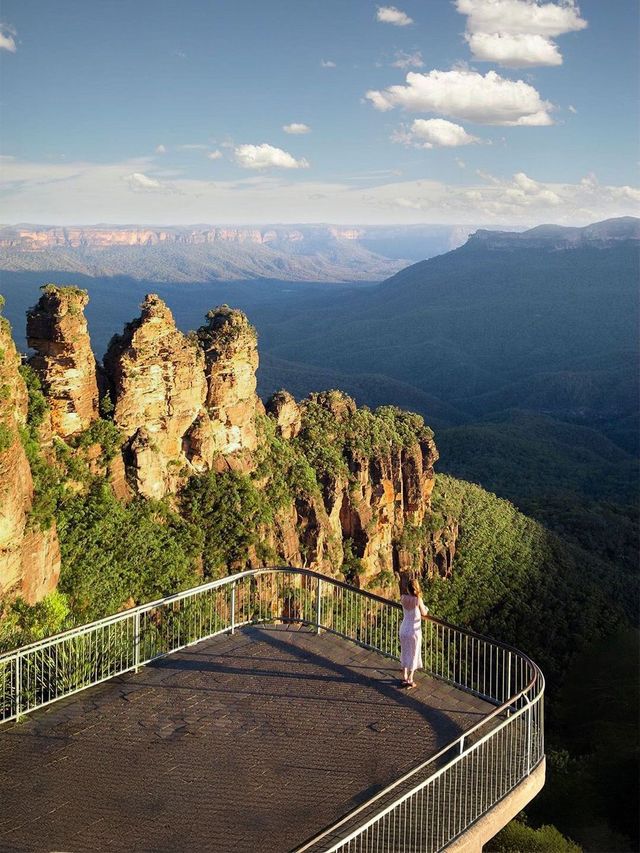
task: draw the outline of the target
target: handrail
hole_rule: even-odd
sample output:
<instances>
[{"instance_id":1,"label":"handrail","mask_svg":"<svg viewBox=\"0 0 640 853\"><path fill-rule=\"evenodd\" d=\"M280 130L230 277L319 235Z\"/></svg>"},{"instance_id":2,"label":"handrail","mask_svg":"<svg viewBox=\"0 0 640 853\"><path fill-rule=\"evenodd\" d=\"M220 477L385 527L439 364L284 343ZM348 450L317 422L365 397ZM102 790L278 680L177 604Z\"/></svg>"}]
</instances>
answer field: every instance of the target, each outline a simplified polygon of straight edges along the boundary
<instances>
[{"instance_id":1,"label":"handrail","mask_svg":"<svg viewBox=\"0 0 640 853\"><path fill-rule=\"evenodd\" d=\"M311 570L280 566L236 573L62 632L0 655L0 723L6 722L212 636L246 625L279 620L310 624L397 659L401 604ZM428 829L429 851L440 850L486 810L489 801L467 793L469 779L487 773L487 767L505 763L504 784L491 783L492 797L502 796L527 776L543 757L543 707L544 678L534 661L511 646L428 615L423 645L426 672L495 705L494 709L464 733L298 849L302 851L409 850L400 844L400 835L421 834L433 816L441 784L466 786L464 815L448 806L446 831L440 818Z\"/></svg>"}]
</instances>

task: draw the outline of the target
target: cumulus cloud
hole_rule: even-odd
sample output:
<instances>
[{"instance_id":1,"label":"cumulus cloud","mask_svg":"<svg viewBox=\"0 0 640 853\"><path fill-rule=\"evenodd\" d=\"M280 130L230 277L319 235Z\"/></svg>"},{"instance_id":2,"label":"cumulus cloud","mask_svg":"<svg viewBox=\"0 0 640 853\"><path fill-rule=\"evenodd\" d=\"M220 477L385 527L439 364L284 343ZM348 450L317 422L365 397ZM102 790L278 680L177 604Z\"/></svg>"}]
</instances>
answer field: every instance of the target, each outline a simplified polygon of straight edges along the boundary
<instances>
[{"instance_id":1,"label":"cumulus cloud","mask_svg":"<svg viewBox=\"0 0 640 853\"><path fill-rule=\"evenodd\" d=\"M562 64L562 56L553 38L572 31L578 31L587 27L587 21L581 18L579 9L574 0L562 0L558 2L541 2L537 0L455 0L457 11L468 17L465 37L475 58L481 61L492 61L506 67L555 66Z\"/></svg>"},{"instance_id":2,"label":"cumulus cloud","mask_svg":"<svg viewBox=\"0 0 640 853\"><path fill-rule=\"evenodd\" d=\"M555 37L571 31L578 31L587 27L587 22L580 17L580 11L574 0L564 0L558 3L552 2L541 3L536 0L456 0L457 11L468 17L467 28L469 32L498 32L510 34L538 34L547 37Z\"/></svg>"},{"instance_id":3,"label":"cumulus cloud","mask_svg":"<svg viewBox=\"0 0 640 853\"><path fill-rule=\"evenodd\" d=\"M321 63L321 67L326 68L335 68L337 67L335 62L331 60L326 60L322 59L320 65Z\"/></svg>"},{"instance_id":4,"label":"cumulus cloud","mask_svg":"<svg viewBox=\"0 0 640 853\"><path fill-rule=\"evenodd\" d=\"M264 143L259 145L245 144L235 147L234 153L237 164L243 168L258 170L269 168L278 168L289 169L308 168L309 164L305 159L296 160L291 154L279 148Z\"/></svg>"},{"instance_id":5,"label":"cumulus cloud","mask_svg":"<svg viewBox=\"0 0 640 853\"><path fill-rule=\"evenodd\" d=\"M461 126L443 119L415 119L409 129L404 128L392 137L393 141L400 142L415 147L429 149L443 147L457 147L480 142L481 140L471 135Z\"/></svg>"},{"instance_id":6,"label":"cumulus cloud","mask_svg":"<svg viewBox=\"0 0 640 853\"><path fill-rule=\"evenodd\" d=\"M424 67L424 62L420 51L416 49L416 51L409 53L402 51L396 52L395 59L391 64L394 67L400 68L404 70L408 68L420 68Z\"/></svg>"},{"instance_id":7,"label":"cumulus cloud","mask_svg":"<svg viewBox=\"0 0 640 853\"><path fill-rule=\"evenodd\" d=\"M577 114L578 110L573 105L569 105L568 108L569 111L573 114Z\"/></svg>"},{"instance_id":8,"label":"cumulus cloud","mask_svg":"<svg viewBox=\"0 0 640 853\"><path fill-rule=\"evenodd\" d=\"M365 95L377 110L386 111L398 107L415 112L433 112L459 119L490 125L514 126L549 125L553 123L550 112L553 108L552 103L543 100L535 88L521 80L515 81L503 78L493 70L484 75L474 71L460 69L449 71L433 70L427 74L409 72L406 77L406 85L393 85L382 91L370 90Z\"/></svg>"},{"instance_id":9,"label":"cumulus cloud","mask_svg":"<svg viewBox=\"0 0 640 853\"><path fill-rule=\"evenodd\" d=\"M306 134L310 132L311 128L307 125L303 123L294 123L296 122L284 125L282 129L289 134L297 135Z\"/></svg>"},{"instance_id":10,"label":"cumulus cloud","mask_svg":"<svg viewBox=\"0 0 640 853\"><path fill-rule=\"evenodd\" d=\"M562 65L562 57L555 43L536 34L479 33L466 34L466 39L473 54L477 60L495 62L504 67L518 68L544 65L549 66Z\"/></svg>"},{"instance_id":11,"label":"cumulus cloud","mask_svg":"<svg viewBox=\"0 0 640 853\"><path fill-rule=\"evenodd\" d=\"M161 189L162 185L159 181L140 172L134 172L125 176L125 179L128 183L130 188L135 191L155 191Z\"/></svg>"},{"instance_id":12,"label":"cumulus cloud","mask_svg":"<svg viewBox=\"0 0 640 853\"><path fill-rule=\"evenodd\" d=\"M17 33L14 27L4 23L0 23L0 48L10 52L15 53L17 49L15 38Z\"/></svg>"},{"instance_id":13,"label":"cumulus cloud","mask_svg":"<svg viewBox=\"0 0 640 853\"><path fill-rule=\"evenodd\" d=\"M377 9L376 19L380 22L387 23L397 26L407 26L413 23L413 19L409 17L406 13L398 9L394 6L382 6Z\"/></svg>"},{"instance_id":14,"label":"cumulus cloud","mask_svg":"<svg viewBox=\"0 0 640 853\"><path fill-rule=\"evenodd\" d=\"M157 154L163 154L167 152L167 149L165 145L161 144L158 144L155 150L156 155Z\"/></svg>"},{"instance_id":15,"label":"cumulus cloud","mask_svg":"<svg viewBox=\"0 0 640 853\"><path fill-rule=\"evenodd\" d=\"M216 149L207 153L207 158L213 161L221 159L223 157L223 153L219 150Z\"/></svg>"}]
</instances>

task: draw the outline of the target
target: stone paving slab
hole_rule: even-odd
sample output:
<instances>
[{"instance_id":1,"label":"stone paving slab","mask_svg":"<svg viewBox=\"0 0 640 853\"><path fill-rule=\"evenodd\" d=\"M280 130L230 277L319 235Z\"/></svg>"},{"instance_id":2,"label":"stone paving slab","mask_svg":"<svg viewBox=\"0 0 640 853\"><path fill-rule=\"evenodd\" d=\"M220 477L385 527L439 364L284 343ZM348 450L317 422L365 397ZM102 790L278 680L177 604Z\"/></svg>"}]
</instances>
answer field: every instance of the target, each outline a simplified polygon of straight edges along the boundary
<instances>
[{"instance_id":1,"label":"stone paving slab","mask_svg":"<svg viewBox=\"0 0 640 853\"><path fill-rule=\"evenodd\" d=\"M421 675L419 688L408 693L399 689L395 662L334 636L286 626L250 627L204 642L37 712L23 721L0 727L0 852L5 853L95 853L99 851L250 853L279 853L293 849L452 740L492 709L489 704Z\"/></svg>"}]
</instances>

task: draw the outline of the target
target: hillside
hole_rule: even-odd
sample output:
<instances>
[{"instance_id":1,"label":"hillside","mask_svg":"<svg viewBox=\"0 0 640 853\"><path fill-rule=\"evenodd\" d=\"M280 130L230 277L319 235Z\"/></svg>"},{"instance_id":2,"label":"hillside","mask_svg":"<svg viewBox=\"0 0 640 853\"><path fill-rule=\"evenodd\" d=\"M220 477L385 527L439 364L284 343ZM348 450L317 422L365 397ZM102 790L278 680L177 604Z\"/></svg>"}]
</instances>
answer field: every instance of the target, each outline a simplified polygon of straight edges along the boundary
<instances>
[{"instance_id":1,"label":"hillside","mask_svg":"<svg viewBox=\"0 0 640 853\"><path fill-rule=\"evenodd\" d=\"M209 312L204 325L187 337L176 328L170 309L157 296L147 295L140 314L113 337L101 369L94 363L84 312L88 295L78 288L48 285L28 315L27 336L35 354L29 367L20 367L7 322L1 322L3 395L0 404L0 469L3 475L0 576L3 597L0 649L241 569L282 562L313 567L362 587L396 596L401 575L418 575L433 613L525 648L543 666L550 690L551 792L563 791L555 745L562 746L562 717L554 705L564 682L580 673L584 658L624 641L637 612L638 578L633 566L619 563L597 543L559 535L478 486L433 472L438 456L432 432L420 416L386 405L371 412L340 391L315 393L298 403L286 391L273 394L265 410L256 394L256 333L242 313L223 305ZM609 792L629 797L630 769L613 747L608 759L609 791L604 793L595 776L603 758L588 745L598 723L586 714L582 723L583 739L573 741L570 759L583 767L576 796L590 792L590 826L583 832L575 809L541 806L541 814L590 848L593 841L633 850L633 828L610 807ZM570 442L595 465L597 439L587 431L557 428L556 443ZM600 448L600 463L618 470L625 453L611 443ZM535 462L551 483L561 478L550 459ZM633 693L637 672L622 668L619 678ZM619 736L613 718L601 743ZM515 445L527 423L512 423ZM495 463L486 476L507 477ZM488 433L476 439L493 452ZM594 480L612 476L595 467Z\"/></svg>"},{"instance_id":2,"label":"hillside","mask_svg":"<svg viewBox=\"0 0 640 853\"><path fill-rule=\"evenodd\" d=\"M453 226L409 226L405 227L278 225L250 227L197 225L192 227L109 226L56 227L31 225L0 226L0 270L18 272L49 272L104 278L121 276L160 283L199 283L217 280L270 279L304 282L380 281L413 261L445 252L463 242L472 229Z\"/></svg>"}]
</instances>

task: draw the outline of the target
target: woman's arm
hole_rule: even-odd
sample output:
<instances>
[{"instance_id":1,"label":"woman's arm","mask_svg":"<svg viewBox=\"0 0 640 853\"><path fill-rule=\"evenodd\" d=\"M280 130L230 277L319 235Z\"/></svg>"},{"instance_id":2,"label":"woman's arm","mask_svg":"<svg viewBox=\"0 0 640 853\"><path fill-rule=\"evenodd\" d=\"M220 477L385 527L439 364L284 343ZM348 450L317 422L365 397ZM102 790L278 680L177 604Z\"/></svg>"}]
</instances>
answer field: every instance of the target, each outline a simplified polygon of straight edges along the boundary
<instances>
[{"instance_id":1,"label":"woman's arm","mask_svg":"<svg viewBox=\"0 0 640 853\"><path fill-rule=\"evenodd\" d=\"M429 610L428 609L424 603L421 597L418 597L418 604L422 618L425 619L428 617Z\"/></svg>"}]
</instances>

